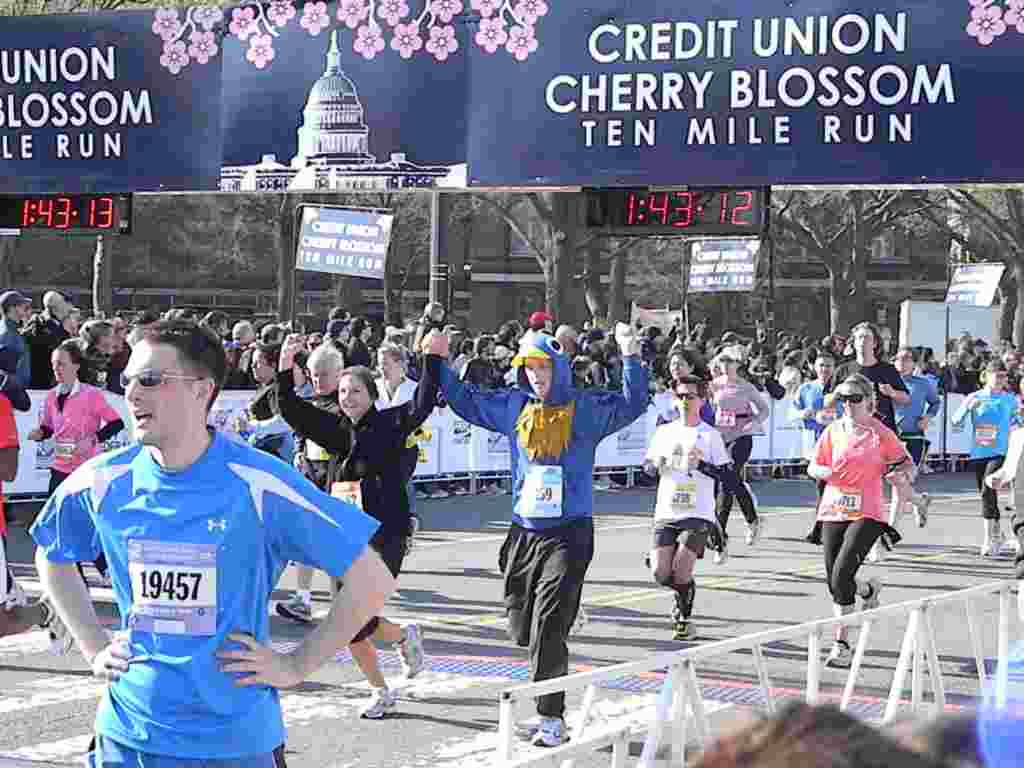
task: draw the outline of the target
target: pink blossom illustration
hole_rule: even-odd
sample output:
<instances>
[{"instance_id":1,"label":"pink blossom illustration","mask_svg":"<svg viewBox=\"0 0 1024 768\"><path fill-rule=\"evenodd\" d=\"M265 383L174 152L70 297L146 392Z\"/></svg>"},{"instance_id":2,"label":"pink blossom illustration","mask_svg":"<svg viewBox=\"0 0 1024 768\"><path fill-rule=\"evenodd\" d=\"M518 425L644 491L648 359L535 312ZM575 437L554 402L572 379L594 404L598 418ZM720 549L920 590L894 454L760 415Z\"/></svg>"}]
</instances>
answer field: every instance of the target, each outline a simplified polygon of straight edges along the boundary
<instances>
[{"instance_id":1,"label":"pink blossom illustration","mask_svg":"<svg viewBox=\"0 0 1024 768\"><path fill-rule=\"evenodd\" d=\"M403 0L382 0L377 10L377 15L393 27L399 24L401 19L405 18L410 12L408 4Z\"/></svg>"},{"instance_id":2,"label":"pink blossom illustration","mask_svg":"<svg viewBox=\"0 0 1024 768\"><path fill-rule=\"evenodd\" d=\"M160 60L161 65L175 75L179 74L189 63L189 57L186 50L186 46L184 42L180 41L167 42L164 47Z\"/></svg>"},{"instance_id":3,"label":"pink blossom illustration","mask_svg":"<svg viewBox=\"0 0 1024 768\"><path fill-rule=\"evenodd\" d=\"M338 5L337 14L338 20L342 21L351 29L356 29L360 22L367 20L370 13L370 7L362 0L341 0Z\"/></svg>"},{"instance_id":4,"label":"pink blossom illustration","mask_svg":"<svg viewBox=\"0 0 1024 768\"><path fill-rule=\"evenodd\" d=\"M480 20L479 29L475 36L475 42L489 54L493 54L508 41L508 37L503 20L499 18L484 18Z\"/></svg>"},{"instance_id":5,"label":"pink blossom illustration","mask_svg":"<svg viewBox=\"0 0 1024 768\"><path fill-rule=\"evenodd\" d=\"M207 64L212 57L216 56L219 49L213 32L196 30L192 32L189 37L190 43L187 50L190 57L200 64Z\"/></svg>"},{"instance_id":6,"label":"pink blossom illustration","mask_svg":"<svg viewBox=\"0 0 1024 768\"><path fill-rule=\"evenodd\" d=\"M979 44L986 46L991 45L995 38L1006 32L1007 26L1002 17L1003 13L1001 8L994 6L978 6L971 11L971 20L967 26L966 30L969 35L976 38Z\"/></svg>"},{"instance_id":7,"label":"pink blossom illustration","mask_svg":"<svg viewBox=\"0 0 1024 768\"><path fill-rule=\"evenodd\" d=\"M165 41L173 41L177 36L181 27L179 20L178 12L173 9L156 9L154 20L151 29L158 36Z\"/></svg>"},{"instance_id":8,"label":"pink blossom illustration","mask_svg":"<svg viewBox=\"0 0 1024 768\"><path fill-rule=\"evenodd\" d=\"M219 8L214 6L202 6L194 9L193 16L194 20L206 31L211 31L215 25L224 19L223 11Z\"/></svg>"},{"instance_id":9,"label":"pink blossom illustration","mask_svg":"<svg viewBox=\"0 0 1024 768\"><path fill-rule=\"evenodd\" d=\"M401 57L405 59L411 58L412 54L421 49L423 45L423 41L418 32L418 23L411 23L406 25L400 24L395 27L393 36L390 43L390 47L394 50L398 52Z\"/></svg>"},{"instance_id":10,"label":"pink blossom illustration","mask_svg":"<svg viewBox=\"0 0 1024 768\"><path fill-rule=\"evenodd\" d=\"M457 15L463 11L463 4L458 0L432 0L429 6L432 13L443 22L447 24Z\"/></svg>"},{"instance_id":11,"label":"pink blossom illustration","mask_svg":"<svg viewBox=\"0 0 1024 768\"><path fill-rule=\"evenodd\" d=\"M1008 7L1004 20L1007 25L1015 27L1017 32L1024 34L1024 0L1009 0Z\"/></svg>"},{"instance_id":12,"label":"pink blossom illustration","mask_svg":"<svg viewBox=\"0 0 1024 768\"><path fill-rule=\"evenodd\" d=\"M432 54L438 62L442 62L458 50L458 44L453 26L432 26L429 31L430 37L426 44L426 50Z\"/></svg>"},{"instance_id":13,"label":"pink blossom illustration","mask_svg":"<svg viewBox=\"0 0 1024 768\"><path fill-rule=\"evenodd\" d=\"M364 24L357 31L357 36L353 46L354 50L361 55L367 60L373 59L376 55L384 50L386 46L380 25L369 26Z\"/></svg>"},{"instance_id":14,"label":"pink blossom illustration","mask_svg":"<svg viewBox=\"0 0 1024 768\"><path fill-rule=\"evenodd\" d=\"M517 60L521 62L526 60L530 53L536 51L538 47L538 43L535 37L533 28L529 26L517 26L512 27L508 34L508 40L505 47L508 52Z\"/></svg>"},{"instance_id":15,"label":"pink blossom illustration","mask_svg":"<svg viewBox=\"0 0 1024 768\"><path fill-rule=\"evenodd\" d=\"M479 13L482 18L488 18L494 15L501 5L497 0L471 0L471 7Z\"/></svg>"},{"instance_id":16,"label":"pink blossom illustration","mask_svg":"<svg viewBox=\"0 0 1024 768\"><path fill-rule=\"evenodd\" d=\"M250 46L245 57L258 69L262 69L275 58L275 52L272 43L272 37L269 35L262 35L256 34L251 37Z\"/></svg>"},{"instance_id":17,"label":"pink blossom illustration","mask_svg":"<svg viewBox=\"0 0 1024 768\"><path fill-rule=\"evenodd\" d=\"M291 0L272 0L266 12L267 17L276 27L284 27L291 19L295 17L296 12Z\"/></svg>"},{"instance_id":18,"label":"pink blossom illustration","mask_svg":"<svg viewBox=\"0 0 1024 768\"><path fill-rule=\"evenodd\" d=\"M255 20L255 12L253 8L236 8L232 10L232 20L229 25L230 32L240 40L246 40L250 35L258 33L259 30Z\"/></svg>"},{"instance_id":19,"label":"pink blossom illustration","mask_svg":"<svg viewBox=\"0 0 1024 768\"><path fill-rule=\"evenodd\" d=\"M973 7L986 6L991 5L994 0L968 0L969 4Z\"/></svg>"},{"instance_id":20,"label":"pink blossom illustration","mask_svg":"<svg viewBox=\"0 0 1024 768\"><path fill-rule=\"evenodd\" d=\"M303 8L303 15L299 22L301 27L307 30L312 36L316 36L324 29L330 25L330 21L325 2L320 1L318 2L307 2Z\"/></svg>"},{"instance_id":21,"label":"pink blossom illustration","mask_svg":"<svg viewBox=\"0 0 1024 768\"><path fill-rule=\"evenodd\" d=\"M541 0L520 0L513 9L514 14L529 26L534 26L540 18L546 15L549 9L546 3Z\"/></svg>"}]
</instances>

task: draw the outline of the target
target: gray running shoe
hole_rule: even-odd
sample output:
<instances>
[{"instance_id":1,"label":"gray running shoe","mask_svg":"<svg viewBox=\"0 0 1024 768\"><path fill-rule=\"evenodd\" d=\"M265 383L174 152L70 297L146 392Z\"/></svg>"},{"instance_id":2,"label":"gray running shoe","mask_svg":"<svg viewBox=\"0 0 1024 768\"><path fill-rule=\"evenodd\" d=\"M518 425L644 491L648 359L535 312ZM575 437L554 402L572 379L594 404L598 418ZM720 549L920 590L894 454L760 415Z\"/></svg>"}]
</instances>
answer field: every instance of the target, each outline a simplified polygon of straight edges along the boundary
<instances>
[{"instance_id":1,"label":"gray running shoe","mask_svg":"<svg viewBox=\"0 0 1024 768\"><path fill-rule=\"evenodd\" d=\"M63 656L69 654L74 646L74 639L70 632L57 613L48 596L44 596L39 604L43 611L43 619L38 626L48 632L51 642L49 652Z\"/></svg>"},{"instance_id":2,"label":"gray running shoe","mask_svg":"<svg viewBox=\"0 0 1024 768\"><path fill-rule=\"evenodd\" d=\"M413 678L421 672L425 666L425 653L423 647L422 632L417 624L408 624L401 628L403 639L397 644L403 673L409 679Z\"/></svg>"}]
</instances>

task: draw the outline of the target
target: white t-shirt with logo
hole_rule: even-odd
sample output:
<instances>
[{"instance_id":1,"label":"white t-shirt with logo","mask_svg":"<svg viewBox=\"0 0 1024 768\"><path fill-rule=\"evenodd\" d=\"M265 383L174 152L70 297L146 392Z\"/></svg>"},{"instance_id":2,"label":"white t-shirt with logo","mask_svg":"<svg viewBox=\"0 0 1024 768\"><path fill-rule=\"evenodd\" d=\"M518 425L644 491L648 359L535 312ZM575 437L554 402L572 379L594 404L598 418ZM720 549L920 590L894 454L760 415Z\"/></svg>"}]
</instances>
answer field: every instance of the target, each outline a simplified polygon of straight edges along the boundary
<instances>
[{"instance_id":1,"label":"white t-shirt with logo","mask_svg":"<svg viewBox=\"0 0 1024 768\"><path fill-rule=\"evenodd\" d=\"M695 427L688 426L681 420L658 426L647 452L646 459L657 465L663 457L669 466L660 475L655 512L655 521L673 521L691 518L697 518L715 522L715 480L687 464L687 457L691 448L695 447L701 451L705 462L719 466L732 462L719 431L702 421Z\"/></svg>"}]
</instances>

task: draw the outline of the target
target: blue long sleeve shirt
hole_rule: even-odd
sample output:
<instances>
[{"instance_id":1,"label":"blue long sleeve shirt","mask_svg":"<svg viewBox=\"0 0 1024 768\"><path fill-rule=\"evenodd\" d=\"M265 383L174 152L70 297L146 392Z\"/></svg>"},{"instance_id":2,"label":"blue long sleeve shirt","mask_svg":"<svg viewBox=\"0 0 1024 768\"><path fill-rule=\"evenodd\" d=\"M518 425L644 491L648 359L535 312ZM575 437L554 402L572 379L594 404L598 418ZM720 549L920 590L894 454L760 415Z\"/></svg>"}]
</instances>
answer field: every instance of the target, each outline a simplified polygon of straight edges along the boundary
<instances>
[{"instance_id":1,"label":"blue long sleeve shirt","mask_svg":"<svg viewBox=\"0 0 1024 768\"><path fill-rule=\"evenodd\" d=\"M0 349L11 349L17 357L17 365L15 370L7 372L14 375L20 387L27 390L31 382L31 360L27 343L15 326L8 319L0 319Z\"/></svg>"},{"instance_id":2,"label":"blue long sleeve shirt","mask_svg":"<svg viewBox=\"0 0 1024 768\"><path fill-rule=\"evenodd\" d=\"M901 377L911 397L911 402L906 405L894 404L897 428L900 434L919 434L921 431L918 423L925 414L931 419L937 415L941 407L941 401L936 383L922 376L910 375Z\"/></svg>"}]
</instances>

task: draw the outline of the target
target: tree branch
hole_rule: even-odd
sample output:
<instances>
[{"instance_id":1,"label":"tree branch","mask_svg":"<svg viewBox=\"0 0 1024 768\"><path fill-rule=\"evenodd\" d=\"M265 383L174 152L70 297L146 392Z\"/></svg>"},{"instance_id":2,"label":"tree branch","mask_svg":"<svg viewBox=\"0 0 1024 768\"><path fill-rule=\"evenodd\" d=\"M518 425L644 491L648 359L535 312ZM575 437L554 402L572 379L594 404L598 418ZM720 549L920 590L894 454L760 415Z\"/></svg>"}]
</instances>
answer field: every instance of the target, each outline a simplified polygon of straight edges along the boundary
<instances>
[{"instance_id":1,"label":"tree branch","mask_svg":"<svg viewBox=\"0 0 1024 768\"><path fill-rule=\"evenodd\" d=\"M554 218L553 212L540 197L539 193L534 192L527 193L526 197L534 208L540 218L547 223L552 223Z\"/></svg>"},{"instance_id":2,"label":"tree branch","mask_svg":"<svg viewBox=\"0 0 1024 768\"><path fill-rule=\"evenodd\" d=\"M480 194L477 198L493 211L498 214L519 238L529 247L542 269L547 269L547 257L544 251L534 242L520 225L512 212L505 207L496 203L488 197Z\"/></svg>"},{"instance_id":3,"label":"tree branch","mask_svg":"<svg viewBox=\"0 0 1024 768\"><path fill-rule=\"evenodd\" d=\"M1018 249L1020 245L1017 240L1016 233L984 203L967 190L957 189L950 192L956 196L965 203L985 221L986 227L993 235L1002 240L1011 247Z\"/></svg>"}]
</instances>

